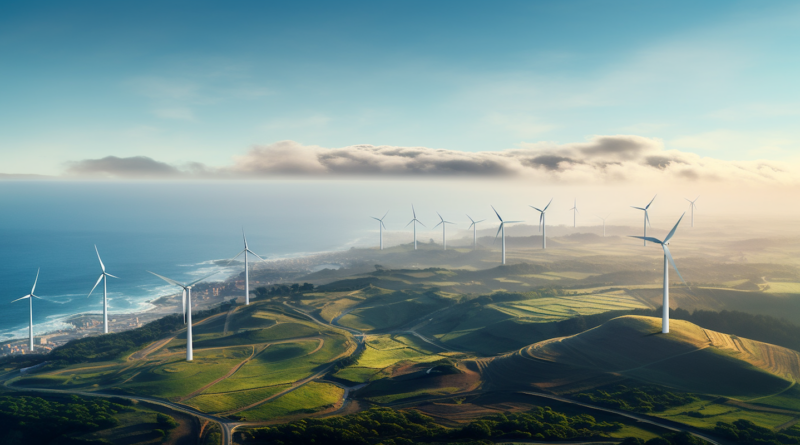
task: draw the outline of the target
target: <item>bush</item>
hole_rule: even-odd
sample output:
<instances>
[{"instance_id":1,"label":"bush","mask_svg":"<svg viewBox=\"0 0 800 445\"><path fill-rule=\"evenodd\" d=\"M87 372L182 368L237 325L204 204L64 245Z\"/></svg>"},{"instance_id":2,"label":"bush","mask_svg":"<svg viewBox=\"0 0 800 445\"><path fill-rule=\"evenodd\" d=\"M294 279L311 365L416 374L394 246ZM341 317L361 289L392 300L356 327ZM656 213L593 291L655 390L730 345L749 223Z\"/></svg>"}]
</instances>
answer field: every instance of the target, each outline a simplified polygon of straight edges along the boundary
<instances>
[{"instance_id":1,"label":"bush","mask_svg":"<svg viewBox=\"0 0 800 445\"><path fill-rule=\"evenodd\" d=\"M164 429L169 430L176 428L180 424L174 420L171 416L165 414L159 413L156 416L156 423Z\"/></svg>"}]
</instances>

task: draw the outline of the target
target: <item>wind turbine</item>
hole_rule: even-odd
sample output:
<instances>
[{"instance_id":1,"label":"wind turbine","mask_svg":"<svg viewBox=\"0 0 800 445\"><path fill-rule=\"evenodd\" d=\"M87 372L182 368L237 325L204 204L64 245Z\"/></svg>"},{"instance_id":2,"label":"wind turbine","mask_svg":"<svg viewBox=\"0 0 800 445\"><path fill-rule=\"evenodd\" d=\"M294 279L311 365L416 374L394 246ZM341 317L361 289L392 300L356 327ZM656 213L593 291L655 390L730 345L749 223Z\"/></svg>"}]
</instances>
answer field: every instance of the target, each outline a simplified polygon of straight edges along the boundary
<instances>
[{"instance_id":1,"label":"wind turbine","mask_svg":"<svg viewBox=\"0 0 800 445\"><path fill-rule=\"evenodd\" d=\"M477 246L477 233L476 235L477 227L477 223L479 223L485 221L485 218L484 220L474 221L468 214L467 216L469 220L470 218L471 224L468 228L473 228L473 250L475 250Z\"/></svg>"},{"instance_id":2,"label":"wind turbine","mask_svg":"<svg viewBox=\"0 0 800 445\"><path fill-rule=\"evenodd\" d=\"M34 349L33 324L32 321L32 302L33 298L42 299L34 294L35 288L38 281L39 269L37 269L37 273L31 292L27 295L20 298L12 301L12 303L18 301L25 299L29 299L29 350L32 352Z\"/></svg>"},{"instance_id":3,"label":"wind turbine","mask_svg":"<svg viewBox=\"0 0 800 445\"><path fill-rule=\"evenodd\" d=\"M523 221L505 221L501 218L499 214L493 206L491 206L500 221L500 225L497 233L495 239L497 238L498 234L501 234L501 240L502 264L505 265L506 263L506 255L505 238L505 234L504 230L505 228L505 224L518 223Z\"/></svg>"},{"instance_id":4,"label":"wind turbine","mask_svg":"<svg viewBox=\"0 0 800 445\"><path fill-rule=\"evenodd\" d=\"M688 286L678 270L667 246L674 235L679 224L685 214L684 212L673 228L662 241L652 237L646 237L632 236L635 238L643 239L650 242L660 244L663 250L664 254L663 292L662 311L662 333L669 333L669 263L673 267L683 283Z\"/></svg>"},{"instance_id":5,"label":"wind turbine","mask_svg":"<svg viewBox=\"0 0 800 445\"><path fill-rule=\"evenodd\" d=\"M440 219L440 223L439 223L433 228L439 227L437 226L442 225L443 229L443 250L446 250L446 224L456 224L443 219L441 215L437 212L437 216L438 215Z\"/></svg>"},{"instance_id":6,"label":"wind turbine","mask_svg":"<svg viewBox=\"0 0 800 445\"><path fill-rule=\"evenodd\" d=\"M552 202L552 197L550 201L542 210L533 206L528 206L541 213L540 214L540 220L539 227L543 234L542 239L542 248L546 250L546 211L549 206Z\"/></svg>"},{"instance_id":7,"label":"wind turbine","mask_svg":"<svg viewBox=\"0 0 800 445\"><path fill-rule=\"evenodd\" d=\"M157 274L148 270L148 272L160 278L170 284L183 288L184 313L185 321L187 325L187 344L186 361L193 361L192 336L192 321L191 298L191 288L196 284L218 273L217 271L209 275L187 284L182 284L176 281Z\"/></svg>"},{"instance_id":8,"label":"wind turbine","mask_svg":"<svg viewBox=\"0 0 800 445\"><path fill-rule=\"evenodd\" d=\"M388 211L387 211L382 218L379 219L375 217L371 217L371 218L376 220L379 222L380 238L379 240L380 250L383 250L383 239L382 232L385 227L383 221L388 213Z\"/></svg>"},{"instance_id":9,"label":"wind turbine","mask_svg":"<svg viewBox=\"0 0 800 445\"><path fill-rule=\"evenodd\" d=\"M96 283L86 298L90 297L95 288L99 285L100 281L102 280L104 285L103 302L103 317L104 333L108 334L108 319L107 290L107 277L120 278L113 275L107 273L104 265L101 259L98 250L95 244L95 249L100 263L102 272Z\"/></svg>"},{"instance_id":10,"label":"wind turbine","mask_svg":"<svg viewBox=\"0 0 800 445\"><path fill-rule=\"evenodd\" d=\"M245 279L245 301L246 305L249 305L249 273L248 260L247 253L254 255L262 261L266 261L258 255L249 249L244 230L242 229L243 238L244 242L244 249L235 256L229 260L227 264L231 264L230 263L244 253Z\"/></svg>"},{"instance_id":11,"label":"wind turbine","mask_svg":"<svg viewBox=\"0 0 800 445\"><path fill-rule=\"evenodd\" d=\"M572 207L570 210L573 210L573 226L575 229L576 225L576 214L578 213L577 202L575 198L573 209Z\"/></svg>"},{"instance_id":12,"label":"wind turbine","mask_svg":"<svg viewBox=\"0 0 800 445\"><path fill-rule=\"evenodd\" d=\"M413 223L414 224L413 228L414 238L414 249L417 250L416 228L416 223L420 223L423 227L427 227L416 218L415 209L414 211L414 207L412 204L412 209L413 219L405 226L407 227Z\"/></svg>"},{"instance_id":13,"label":"wind turbine","mask_svg":"<svg viewBox=\"0 0 800 445\"><path fill-rule=\"evenodd\" d=\"M606 235L606 233L605 226L606 220L609 215L608 215L605 217L601 217L596 215L596 217L602 220L603 224L602 223L603 231L603 237L607 236Z\"/></svg>"},{"instance_id":14,"label":"wind turbine","mask_svg":"<svg viewBox=\"0 0 800 445\"><path fill-rule=\"evenodd\" d=\"M689 198L685 198L689 203L690 201L691 215L691 227L694 227L694 211L696 207L696 202L699 198L699 194L693 201L688 199Z\"/></svg>"},{"instance_id":15,"label":"wind turbine","mask_svg":"<svg viewBox=\"0 0 800 445\"><path fill-rule=\"evenodd\" d=\"M644 231L642 239L644 239L644 246L646 246L647 240L647 226L650 224L648 210L650 206L656 197L658 195L655 195L648 205L643 208L639 207L631 206L633 208L644 211Z\"/></svg>"}]
</instances>

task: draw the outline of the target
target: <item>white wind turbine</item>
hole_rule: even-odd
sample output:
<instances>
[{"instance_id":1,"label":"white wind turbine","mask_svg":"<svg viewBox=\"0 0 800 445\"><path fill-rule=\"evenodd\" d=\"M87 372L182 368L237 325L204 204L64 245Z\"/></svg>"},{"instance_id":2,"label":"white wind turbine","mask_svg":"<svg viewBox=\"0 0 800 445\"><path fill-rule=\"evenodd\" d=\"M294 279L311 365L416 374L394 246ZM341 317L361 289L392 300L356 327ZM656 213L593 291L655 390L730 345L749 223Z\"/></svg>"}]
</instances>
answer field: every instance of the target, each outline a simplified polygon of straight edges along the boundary
<instances>
[{"instance_id":1,"label":"white wind turbine","mask_svg":"<svg viewBox=\"0 0 800 445\"><path fill-rule=\"evenodd\" d=\"M688 198L684 198L690 203L691 213L691 227L694 227L694 211L696 207L696 202L699 198L699 194L695 199L696 200L689 200Z\"/></svg>"},{"instance_id":2,"label":"white wind turbine","mask_svg":"<svg viewBox=\"0 0 800 445\"><path fill-rule=\"evenodd\" d=\"M27 295L12 301L12 303L18 301L25 299L29 299L29 350L32 352L34 349L33 324L32 321L32 302L33 298L42 299L34 294L35 288L38 281L39 269L37 269L37 273L31 292Z\"/></svg>"},{"instance_id":3,"label":"white wind turbine","mask_svg":"<svg viewBox=\"0 0 800 445\"><path fill-rule=\"evenodd\" d=\"M543 234L542 239L542 248L546 250L546 211L552 202L552 197L549 203L542 209L537 208L533 206L528 206L541 213L540 214L540 218L539 227Z\"/></svg>"},{"instance_id":4,"label":"white wind turbine","mask_svg":"<svg viewBox=\"0 0 800 445\"><path fill-rule=\"evenodd\" d=\"M434 229L440 225L442 225L443 229L443 250L446 250L446 225L449 224L456 224L443 219L441 215L437 212L437 216L438 215L440 219L440 223L438 223L435 227L434 225Z\"/></svg>"},{"instance_id":5,"label":"white wind turbine","mask_svg":"<svg viewBox=\"0 0 800 445\"><path fill-rule=\"evenodd\" d=\"M495 239L496 239L498 235L501 235L501 255L502 264L505 265L506 263L506 257L505 234L505 224L519 223L523 221L505 221L501 218L499 214L493 206L491 207L497 216L500 221L500 225L497 233Z\"/></svg>"},{"instance_id":6,"label":"white wind turbine","mask_svg":"<svg viewBox=\"0 0 800 445\"><path fill-rule=\"evenodd\" d=\"M95 244L95 249L100 263L102 272L96 283L86 298L90 297L95 288L99 285L100 281L102 280L104 285L103 294L103 319L104 333L108 333L108 316L107 293L107 277L120 278L106 272L105 267L101 259L98 250Z\"/></svg>"},{"instance_id":7,"label":"white wind turbine","mask_svg":"<svg viewBox=\"0 0 800 445\"><path fill-rule=\"evenodd\" d=\"M596 215L596 217L602 220L603 233L603 237L607 236L606 235L606 231L605 228L606 224L606 220L609 215L606 215L606 217L601 217Z\"/></svg>"},{"instance_id":8,"label":"white wind turbine","mask_svg":"<svg viewBox=\"0 0 800 445\"><path fill-rule=\"evenodd\" d=\"M575 229L576 225L576 216L578 212L577 204L577 200L575 199L573 208L569 209L573 211L573 226Z\"/></svg>"},{"instance_id":9,"label":"white wind turbine","mask_svg":"<svg viewBox=\"0 0 800 445\"><path fill-rule=\"evenodd\" d=\"M647 237L633 236L633 238L643 239L650 242L660 244L663 250L664 256L663 288L662 313L662 333L669 333L669 263L673 267L683 283L688 286L678 270L667 246L674 235L679 224L685 214L684 212L673 228L662 241L652 237Z\"/></svg>"},{"instance_id":10,"label":"white wind turbine","mask_svg":"<svg viewBox=\"0 0 800 445\"><path fill-rule=\"evenodd\" d=\"M187 284L182 284L176 281L157 274L148 270L148 272L160 278L170 284L175 285L183 289L184 315L184 319L187 326L187 340L186 361L193 361L192 334L192 320L191 297L191 290L194 285L218 273L216 272L197 280Z\"/></svg>"},{"instance_id":11,"label":"white wind turbine","mask_svg":"<svg viewBox=\"0 0 800 445\"><path fill-rule=\"evenodd\" d=\"M413 205L412 204L412 209L413 219L405 226L407 227L413 223L414 224L413 228L414 244L414 249L417 250L416 226L416 222L417 223L421 224L423 227L427 227L416 218L415 210Z\"/></svg>"},{"instance_id":12,"label":"white wind turbine","mask_svg":"<svg viewBox=\"0 0 800 445\"><path fill-rule=\"evenodd\" d=\"M388 211L387 211L382 218L379 219L375 217L370 217L373 219L377 220L379 223L379 231L380 229L379 242L380 250L383 250L383 237L382 232L385 227L383 221L388 213Z\"/></svg>"},{"instance_id":13,"label":"white wind turbine","mask_svg":"<svg viewBox=\"0 0 800 445\"><path fill-rule=\"evenodd\" d=\"M639 207L631 206L631 207L636 209L641 210L644 212L644 231L643 236L644 242L644 246L646 246L647 241L646 236L647 238L647 226L650 224L648 210L650 206L656 197L658 195L655 195L648 205L643 208Z\"/></svg>"},{"instance_id":14,"label":"white wind turbine","mask_svg":"<svg viewBox=\"0 0 800 445\"><path fill-rule=\"evenodd\" d=\"M473 250L475 250L477 246L477 224L486 220L484 220L474 221L468 214L467 216L469 220L470 218L471 224L468 228L473 228Z\"/></svg>"},{"instance_id":15,"label":"white wind turbine","mask_svg":"<svg viewBox=\"0 0 800 445\"><path fill-rule=\"evenodd\" d=\"M244 230L242 229L243 238L244 244L244 249L235 256L229 260L228 264L229 264L241 255L244 254L245 281L245 301L246 305L249 305L249 272L248 259L247 254L249 253L257 257L262 261L267 262L265 260L255 253L249 249Z\"/></svg>"}]
</instances>

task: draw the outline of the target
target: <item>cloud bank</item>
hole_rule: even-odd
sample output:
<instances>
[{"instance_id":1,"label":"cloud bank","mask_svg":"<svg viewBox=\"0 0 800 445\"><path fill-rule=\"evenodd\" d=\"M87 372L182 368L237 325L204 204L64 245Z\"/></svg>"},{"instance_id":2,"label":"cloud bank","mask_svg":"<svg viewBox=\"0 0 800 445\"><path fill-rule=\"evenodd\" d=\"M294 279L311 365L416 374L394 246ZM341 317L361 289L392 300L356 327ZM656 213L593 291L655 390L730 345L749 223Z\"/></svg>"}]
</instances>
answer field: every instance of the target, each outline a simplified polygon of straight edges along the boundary
<instances>
[{"instance_id":1,"label":"cloud bank","mask_svg":"<svg viewBox=\"0 0 800 445\"><path fill-rule=\"evenodd\" d=\"M795 183L795 169L771 161L728 161L699 156L693 153L665 149L661 140L632 135L594 136L586 142L564 144L546 143L525 144L519 148L500 151L467 152L419 147L356 145L333 149L285 141L251 148L246 154L234 157L231 166L211 167L196 163L174 166L145 157L88 159L68 164L66 174L70 176L98 176L114 178L193 178L248 179L294 177L322 178L328 177L516 177L570 183L601 181L606 182L646 181L656 179L739 181L766 183Z\"/></svg>"}]
</instances>

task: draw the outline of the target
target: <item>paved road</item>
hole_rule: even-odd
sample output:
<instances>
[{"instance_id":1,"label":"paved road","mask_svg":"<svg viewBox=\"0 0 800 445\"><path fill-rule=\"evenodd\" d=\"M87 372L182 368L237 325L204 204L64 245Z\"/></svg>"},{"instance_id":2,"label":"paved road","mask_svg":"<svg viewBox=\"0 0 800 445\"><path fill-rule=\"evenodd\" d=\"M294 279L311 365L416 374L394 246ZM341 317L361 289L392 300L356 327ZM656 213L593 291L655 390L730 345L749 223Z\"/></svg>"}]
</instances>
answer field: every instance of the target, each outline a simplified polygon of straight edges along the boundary
<instances>
[{"instance_id":1,"label":"paved road","mask_svg":"<svg viewBox=\"0 0 800 445\"><path fill-rule=\"evenodd\" d=\"M671 422L662 420L657 418L599 406L585 403L551 394L523 391L519 393L537 397L545 398L583 407L615 414L641 422L651 424L671 431L678 432L684 431L713 445L727 445L727 442L721 442L717 439L710 438L707 434L691 428Z\"/></svg>"}]
</instances>

